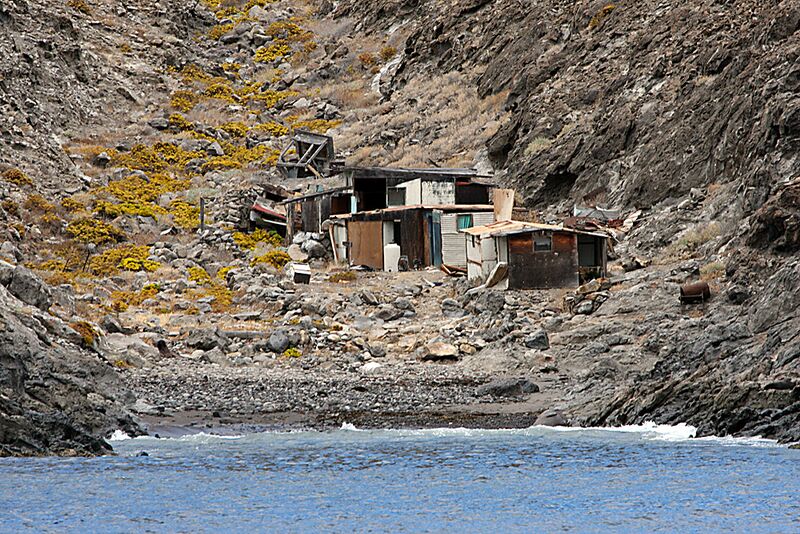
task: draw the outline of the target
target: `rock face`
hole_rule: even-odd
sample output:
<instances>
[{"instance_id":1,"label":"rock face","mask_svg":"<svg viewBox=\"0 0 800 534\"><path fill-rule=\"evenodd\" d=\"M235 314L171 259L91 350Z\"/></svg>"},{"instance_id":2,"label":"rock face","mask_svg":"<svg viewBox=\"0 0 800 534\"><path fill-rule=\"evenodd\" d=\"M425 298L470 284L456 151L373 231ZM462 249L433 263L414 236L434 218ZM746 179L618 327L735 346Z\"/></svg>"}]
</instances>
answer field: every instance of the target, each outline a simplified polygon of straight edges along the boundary
<instances>
[{"instance_id":1,"label":"rock face","mask_svg":"<svg viewBox=\"0 0 800 534\"><path fill-rule=\"evenodd\" d=\"M519 396L531 393L535 393L539 391L538 385L526 378L502 378L483 385L478 388L476 392L479 395L489 395L497 397L512 397Z\"/></svg>"},{"instance_id":2,"label":"rock face","mask_svg":"<svg viewBox=\"0 0 800 534\"><path fill-rule=\"evenodd\" d=\"M75 454L88 455L107 453L111 449L102 437L119 428L136 435L140 431L122 406L124 402L131 401L112 368L94 354L81 349L66 338L53 334L59 330L57 321L44 314L34 314L29 307L9 293L4 287L0 287L0 418L0 456L11 455Z\"/></svg>"},{"instance_id":3,"label":"rock face","mask_svg":"<svg viewBox=\"0 0 800 534\"><path fill-rule=\"evenodd\" d=\"M735 6L706 0L667 9L655 0L603 7L604 3L547 0L533 9L529 4L512 0L466 2L457 8L430 0L411 2L400 0L360 1L346 0L338 4L336 14L358 17L371 27L389 28L397 21L411 19L404 60L392 85L399 89L421 72L474 71L479 95L486 96L508 91L506 106L512 116L488 143L489 155L497 169L505 169L529 202L546 206L602 189L611 204L649 206L669 196L677 197L710 183L738 180L755 189L744 196L750 207L783 177L796 175L800 165L796 157L800 107L797 96L800 8L794 0L746 1ZM767 164L745 154L774 154Z\"/></svg>"},{"instance_id":4,"label":"rock face","mask_svg":"<svg viewBox=\"0 0 800 534\"><path fill-rule=\"evenodd\" d=\"M47 310L50 306L52 302L52 291L39 277L29 270L21 266L17 266L11 274L7 289L16 297L26 303L37 307L42 310Z\"/></svg>"}]
</instances>

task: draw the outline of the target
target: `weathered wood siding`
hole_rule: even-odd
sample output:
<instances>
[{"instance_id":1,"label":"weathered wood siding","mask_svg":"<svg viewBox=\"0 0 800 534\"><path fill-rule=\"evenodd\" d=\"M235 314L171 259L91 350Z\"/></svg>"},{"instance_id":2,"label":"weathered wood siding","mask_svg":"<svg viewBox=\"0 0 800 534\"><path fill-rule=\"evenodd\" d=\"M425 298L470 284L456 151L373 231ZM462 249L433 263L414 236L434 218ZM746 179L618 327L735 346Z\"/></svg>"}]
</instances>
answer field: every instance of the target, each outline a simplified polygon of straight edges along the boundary
<instances>
[{"instance_id":1,"label":"weathered wood siding","mask_svg":"<svg viewBox=\"0 0 800 534\"><path fill-rule=\"evenodd\" d=\"M417 260L422 266L427 266L426 257L427 242L426 238L424 214L423 210L417 210L402 211L400 227L400 238L399 243L401 247L401 254L408 257L409 265L412 269Z\"/></svg>"},{"instance_id":2,"label":"weathered wood siding","mask_svg":"<svg viewBox=\"0 0 800 534\"><path fill-rule=\"evenodd\" d=\"M574 287L578 285L577 245L575 234L557 232L552 234L552 251L533 251L534 235L548 235L544 233L527 233L508 236L509 287L517 289L534 289L543 288Z\"/></svg>"},{"instance_id":3,"label":"weathered wood siding","mask_svg":"<svg viewBox=\"0 0 800 534\"><path fill-rule=\"evenodd\" d=\"M302 220L301 230L304 232L318 232L320 224L320 204L319 199L312 199L302 202L301 206Z\"/></svg>"}]
</instances>

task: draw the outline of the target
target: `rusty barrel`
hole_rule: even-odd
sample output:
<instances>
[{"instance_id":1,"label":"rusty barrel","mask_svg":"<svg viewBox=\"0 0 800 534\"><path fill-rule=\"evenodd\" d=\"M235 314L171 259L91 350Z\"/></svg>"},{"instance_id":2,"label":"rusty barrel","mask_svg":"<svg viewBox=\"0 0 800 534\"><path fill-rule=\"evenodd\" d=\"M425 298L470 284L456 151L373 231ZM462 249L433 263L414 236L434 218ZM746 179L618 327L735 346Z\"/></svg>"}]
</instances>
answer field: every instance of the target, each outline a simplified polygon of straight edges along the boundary
<instances>
[{"instance_id":1,"label":"rusty barrel","mask_svg":"<svg viewBox=\"0 0 800 534\"><path fill-rule=\"evenodd\" d=\"M709 285L705 282L695 282L693 283L684 284L680 289L680 299L681 303L694 303L703 302L710 299L711 294Z\"/></svg>"}]
</instances>

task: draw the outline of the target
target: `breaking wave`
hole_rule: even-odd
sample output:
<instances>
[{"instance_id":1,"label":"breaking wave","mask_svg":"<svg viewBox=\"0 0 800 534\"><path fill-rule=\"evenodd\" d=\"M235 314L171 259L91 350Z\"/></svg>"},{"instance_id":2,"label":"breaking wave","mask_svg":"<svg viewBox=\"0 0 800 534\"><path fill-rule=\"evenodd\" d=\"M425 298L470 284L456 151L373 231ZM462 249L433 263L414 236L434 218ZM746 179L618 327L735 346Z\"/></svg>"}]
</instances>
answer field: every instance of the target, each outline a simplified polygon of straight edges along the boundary
<instances>
[{"instance_id":1,"label":"breaking wave","mask_svg":"<svg viewBox=\"0 0 800 534\"><path fill-rule=\"evenodd\" d=\"M345 422L339 429L325 432L309 430L268 431L243 435L224 435L201 432L179 436L165 437L141 436L133 438L120 430L115 431L107 440L111 442L122 442L132 440L146 440L196 443L200 444L216 442L220 440L257 439L259 435L268 436L315 434L332 437L340 433L353 435L357 433L364 436L409 437L453 437L474 438L503 435L516 436L541 436L565 434L572 434L578 437L593 437L597 438L627 435L647 441L682 442L701 442L729 446L784 447L774 440L757 437L744 437L718 436L697 437L697 428L688 424L666 425L649 422L639 425L628 425L616 427L552 427L536 425L521 429L479 429L461 428L399 429L371 430L358 428L354 424Z\"/></svg>"}]
</instances>

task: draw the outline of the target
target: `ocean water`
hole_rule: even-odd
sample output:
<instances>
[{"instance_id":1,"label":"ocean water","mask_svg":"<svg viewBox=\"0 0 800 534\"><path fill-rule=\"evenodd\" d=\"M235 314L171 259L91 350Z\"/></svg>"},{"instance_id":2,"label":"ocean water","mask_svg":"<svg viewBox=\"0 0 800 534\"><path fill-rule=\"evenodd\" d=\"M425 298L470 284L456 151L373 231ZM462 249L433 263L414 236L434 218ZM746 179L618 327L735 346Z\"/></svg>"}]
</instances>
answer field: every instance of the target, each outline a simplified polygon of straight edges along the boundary
<instances>
[{"instance_id":1,"label":"ocean water","mask_svg":"<svg viewBox=\"0 0 800 534\"><path fill-rule=\"evenodd\" d=\"M649 425L616 429L437 430L360 431L346 425L341 431L272 433L222 437L203 434L170 439L116 437L112 443L119 456L90 459L0 459L0 531L141 532L573 532L800 532L800 452L759 439L691 439L693 428Z\"/></svg>"}]
</instances>

